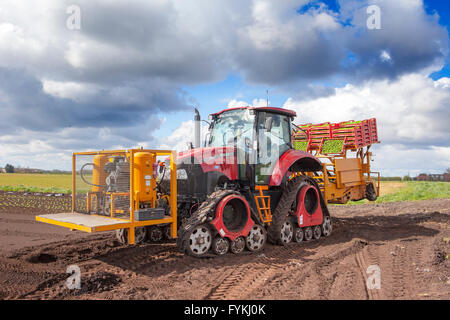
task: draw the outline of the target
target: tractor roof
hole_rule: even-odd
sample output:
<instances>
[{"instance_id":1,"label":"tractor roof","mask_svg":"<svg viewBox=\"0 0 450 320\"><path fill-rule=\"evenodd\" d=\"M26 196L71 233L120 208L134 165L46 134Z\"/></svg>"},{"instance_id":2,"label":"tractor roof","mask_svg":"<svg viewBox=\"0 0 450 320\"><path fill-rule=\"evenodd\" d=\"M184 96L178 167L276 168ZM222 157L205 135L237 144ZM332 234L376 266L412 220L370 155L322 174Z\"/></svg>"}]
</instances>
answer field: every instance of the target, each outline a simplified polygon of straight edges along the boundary
<instances>
[{"instance_id":1,"label":"tractor roof","mask_svg":"<svg viewBox=\"0 0 450 320\"><path fill-rule=\"evenodd\" d=\"M271 113L275 113L289 116L294 117L296 117L296 112L294 111L282 108L270 107L251 107L247 106L249 107L243 107L231 108L225 109L219 112L211 114L214 116L219 115L225 112L233 110L242 109L247 109Z\"/></svg>"}]
</instances>

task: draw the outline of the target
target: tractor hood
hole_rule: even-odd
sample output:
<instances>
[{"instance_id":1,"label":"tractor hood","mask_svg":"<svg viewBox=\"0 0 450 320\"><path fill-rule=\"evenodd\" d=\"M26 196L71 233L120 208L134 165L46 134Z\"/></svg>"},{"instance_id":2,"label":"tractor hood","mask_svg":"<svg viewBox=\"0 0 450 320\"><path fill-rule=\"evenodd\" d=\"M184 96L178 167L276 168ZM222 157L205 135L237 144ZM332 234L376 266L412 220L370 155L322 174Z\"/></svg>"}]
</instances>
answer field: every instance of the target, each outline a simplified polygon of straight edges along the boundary
<instances>
[{"instance_id":1,"label":"tractor hood","mask_svg":"<svg viewBox=\"0 0 450 320\"><path fill-rule=\"evenodd\" d=\"M235 159L236 147L206 147L204 148L200 148L192 149L178 153L177 161L177 165L186 164L193 164L208 165L235 164Z\"/></svg>"}]
</instances>

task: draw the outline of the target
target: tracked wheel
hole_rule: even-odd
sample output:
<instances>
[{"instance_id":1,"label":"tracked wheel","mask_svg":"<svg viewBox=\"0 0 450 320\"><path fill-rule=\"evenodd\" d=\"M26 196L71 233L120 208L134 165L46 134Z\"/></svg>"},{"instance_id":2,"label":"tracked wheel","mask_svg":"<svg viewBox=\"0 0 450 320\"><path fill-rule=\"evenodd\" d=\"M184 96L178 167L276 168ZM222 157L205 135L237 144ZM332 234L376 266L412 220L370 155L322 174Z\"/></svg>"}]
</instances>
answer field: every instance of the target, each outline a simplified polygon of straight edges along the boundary
<instances>
[{"instance_id":1,"label":"tracked wheel","mask_svg":"<svg viewBox=\"0 0 450 320\"><path fill-rule=\"evenodd\" d=\"M248 235L245 240L248 251L257 252L261 250L262 250L265 244L267 237L265 229L260 225L255 224L251 229Z\"/></svg>"},{"instance_id":2,"label":"tracked wheel","mask_svg":"<svg viewBox=\"0 0 450 320\"><path fill-rule=\"evenodd\" d=\"M229 195L234 194L240 194L236 192L231 190L218 190L211 194L207 197L206 201L200 204L197 210L188 218L184 219L181 225L178 230L177 245L180 251L190 254L189 244L190 240L189 239L192 233L197 228L201 225L207 223L207 219L214 217L215 211L218 204L222 199ZM195 256L199 255L193 254Z\"/></svg>"},{"instance_id":3,"label":"tracked wheel","mask_svg":"<svg viewBox=\"0 0 450 320\"><path fill-rule=\"evenodd\" d=\"M306 178L303 176L298 176L289 181L283 191L280 199L277 206L272 215L272 222L267 231L269 241L274 244L285 245L291 241L286 242L286 237L284 234L286 227L285 223L289 220L289 216L295 209L296 199L298 191L302 186L307 184Z\"/></svg>"},{"instance_id":4,"label":"tracked wheel","mask_svg":"<svg viewBox=\"0 0 450 320\"><path fill-rule=\"evenodd\" d=\"M135 230L135 244L139 244L145 242L147 238L147 229L144 227L136 227ZM116 237L118 241L122 244L128 244L128 229L117 229L116 232Z\"/></svg>"},{"instance_id":5,"label":"tracked wheel","mask_svg":"<svg viewBox=\"0 0 450 320\"><path fill-rule=\"evenodd\" d=\"M212 237L211 232L209 228L206 224L202 224L193 228L187 235L187 242L185 245L186 252L190 255L197 257L199 257L207 253L211 247L212 243Z\"/></svg>"},{"instance_id":6,"label":"tracked wheel","mask_svg":"<svg viewBox=\"0 0 450 320\"><path fill-rule=\"evenodd\" d=\"M171 225L167 225L163 227L163 233L164 239L170 240L171 238L172 240L171 231Z\"/></svg>"},{"instance_id":7,"label":"tracked wheel","mask_svg":"<svg viewBox=\"0 0 450 320\"><path fill-rule=\"evenodd\" d=\"M321 235L322 235L322 231L320 226L314 226L313 229L313 238L316 240L320 239Z\"/></svg>"},{"instance_id":8,"label":"tracked wheel","mask_svg":"<svg viewBox=\"0 0 450 320\"><path fill-rule=\"evenodd\" d=\"M231 242L230 247L230 251L235 254L239 254L243 252L245 248L246 244L244 237L241 236L241 237L236 238L235 240Z\"/></svg>"},{"instance_id":9,"label":"tracked wheel","mask_svg":"<svg viewBox=\"0 0 450 320\"><path fill-rule=\"evenodd\" d=\"M223 238L218 235L214 239L212 243L212 250L215 254L220 255L224 255L228 252L230 247L230 243L228 239L227 238Z\"/></svg>"},{"instance_id":10,"label":"tracked wheel","mask_svg":"<svg viewBox=\"0 0 450 320\"><path fill-rule=\"evenodd\" d=\"M163 228L161 228L157 226L148 226L147 229L148 239L152 242L156 242L154 243L161 242L163 239L164 234L162 229Z\"/></svg>"},{"instance_id":11,"label":"tracked wheel","mask_svg":"<svg viewBox=\"0 0 450 320\"><path fill-rule=\"evenodd\" d=\"M326 237L330 236L332 231L332 226L331 217L329 216L325 216L321 227L322 229L322 234Z\"/></svg>"},{"instance_id":12,"label":"tracked wheel","mask_svg":"<svg viewBox=\"0 0 450 320\"><path fill-rule=\"evenodd\" d=\"M303 229L304 233L304 239L305 241L309 241L312 240L313 236L313 229L311 227L307 227Z\"/></svg>"},{"instance_id":13,"label":"tracked wheel","mask_svg":"<svg viewBox=\"0 0 450 320\"><path fill-rule=\"evenodd\" d=\"M292 222L288 220L287 220L282 224L281 228L280 232L281 232L280 236L280 240L284 243L282 244L287 244L291 242L293 238L294 234L294 228Z\"/></svg>"},{"instance_id":14,"label":"tracked wheel","mask_svg":"<svg viewBox=\"0 0 450 320\"><path fill-rule=\"evenodd\" d=\"M298 243L302 242L304 238L304 232L302 228L295 228L294 231L294 241Z\"/></svg>"}]
</instances>

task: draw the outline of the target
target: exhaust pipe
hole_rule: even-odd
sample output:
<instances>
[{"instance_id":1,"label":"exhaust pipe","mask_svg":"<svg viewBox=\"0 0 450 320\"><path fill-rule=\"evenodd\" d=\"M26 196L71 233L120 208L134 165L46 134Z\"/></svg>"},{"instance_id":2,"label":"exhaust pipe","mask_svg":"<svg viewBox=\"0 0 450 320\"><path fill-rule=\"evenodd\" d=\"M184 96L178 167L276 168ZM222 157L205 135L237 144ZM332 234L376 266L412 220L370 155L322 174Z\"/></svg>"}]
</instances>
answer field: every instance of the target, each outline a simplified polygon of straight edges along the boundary
<instances>
[{"instance_id":1,"label":"exhaust pipe","mask_svg":"<svg viewBox=\"0 0 450 320\"><path fill-rule=\"evenodd\" d=\"M201 118L199 112L197 108L195 108L195 113L196 113L194 118L195 128L194 147L195 148L200 148L200 142L201 130L201 126L200 121L201 123Z\"/></svg>"}]
</instances>

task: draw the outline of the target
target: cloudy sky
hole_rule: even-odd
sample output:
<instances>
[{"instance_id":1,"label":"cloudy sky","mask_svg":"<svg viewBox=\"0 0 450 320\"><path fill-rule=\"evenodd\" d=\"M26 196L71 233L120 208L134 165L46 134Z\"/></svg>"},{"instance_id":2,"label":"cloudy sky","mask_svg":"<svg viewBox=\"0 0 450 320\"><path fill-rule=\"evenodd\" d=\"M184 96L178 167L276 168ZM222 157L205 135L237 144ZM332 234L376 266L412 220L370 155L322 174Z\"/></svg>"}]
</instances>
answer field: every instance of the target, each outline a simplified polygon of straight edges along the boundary
<instances>
[{"instance_id":1,"label":"cloudy sky","mask_svg":"<svg viewBox=\"0 0 450 320\"><path fill-rule=\"evenodd\" d=\"M448 54L450 7L444 0L367 0L323 1L289 0L282 1L142 0L115 1L99 0L22 0L0 1L0 167L10 162L15 166L70 169L70 156L73 151L136 147L169 148L183 149L192 136L193 105L198 107L204 119L208 114L231 106L264 105L268 89L270 105L292 109L298 113L297 123L355 120L377 117L382 144L374 146L375 159L374 168L386 175L415 175L421 172L441 172L450 166L450 69ZM380 20L374 20L373 11L367 9L374 4L380 9Z\"/></svg>"}]
</instances>

